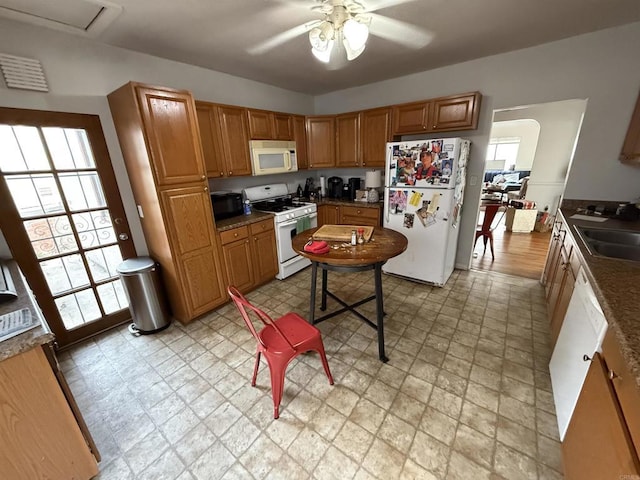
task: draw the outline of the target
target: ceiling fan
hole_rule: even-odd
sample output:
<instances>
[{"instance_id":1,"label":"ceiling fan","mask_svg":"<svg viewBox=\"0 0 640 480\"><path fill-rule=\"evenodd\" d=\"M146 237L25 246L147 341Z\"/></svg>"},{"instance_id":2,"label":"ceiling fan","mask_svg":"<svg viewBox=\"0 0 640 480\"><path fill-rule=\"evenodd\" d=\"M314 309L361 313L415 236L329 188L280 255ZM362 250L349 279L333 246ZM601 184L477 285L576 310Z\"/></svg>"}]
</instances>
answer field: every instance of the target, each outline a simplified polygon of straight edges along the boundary
<instances>
[{"instance_id":1,"label":"ceiling fan","mask_svg":"<svg viewBox=\"0 0 640 480\"><path fill-rule=\"evenodd\" d=\"M381 9L414 1L415 0L368 0L366 5L358 0L316 0L310 10L321 14L323 17L292 28L270 38L248 49L248 53L255 55L263 54L300 35L308 33L313 55L322 62L342 66L345 54L347 60L354 60L364 51L369 33L412 49L420 49L429 43L433 36L430 32L411 24L378 14L373 12Z\"/></svg>"}]
</instances>

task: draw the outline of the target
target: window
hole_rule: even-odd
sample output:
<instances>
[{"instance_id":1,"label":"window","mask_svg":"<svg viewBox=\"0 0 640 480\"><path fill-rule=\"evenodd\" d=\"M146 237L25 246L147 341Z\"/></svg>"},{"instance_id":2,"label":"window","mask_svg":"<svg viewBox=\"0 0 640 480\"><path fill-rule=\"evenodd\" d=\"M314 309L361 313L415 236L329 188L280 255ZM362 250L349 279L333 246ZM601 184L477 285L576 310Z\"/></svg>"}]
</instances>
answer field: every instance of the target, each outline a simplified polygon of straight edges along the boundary
<instances>
[{"instance_id":1,"label":"window","mask_svg":"<svg viewBox=\"0 0 640 480\"><path fill-rule=\"evenodd\" d=\"M516 163L520 142L520 137L502 137L500 138L491 138L488 146L486 160L486 170L515 170Z\"/></svg>"}]
</instances>

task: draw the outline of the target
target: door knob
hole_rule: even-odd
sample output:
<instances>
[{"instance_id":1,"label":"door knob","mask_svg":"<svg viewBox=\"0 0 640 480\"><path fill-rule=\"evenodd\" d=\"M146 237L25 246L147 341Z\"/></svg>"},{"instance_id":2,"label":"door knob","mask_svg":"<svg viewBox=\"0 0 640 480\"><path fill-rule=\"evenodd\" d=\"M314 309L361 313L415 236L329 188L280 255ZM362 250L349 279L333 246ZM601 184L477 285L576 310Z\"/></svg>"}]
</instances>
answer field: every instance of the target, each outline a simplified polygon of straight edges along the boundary
<instances>
[{"instance_id":1,"label":"door knob","mask_svg":"<svg viewBox=\"0 0 640 480\"><path fill-rule=\"evenodd\" d=\"M124 241L128 240L129 238L128 234L126 233L120 233L118 236L119 240Z\"/></svg>"},{"instance_id":2,"label":"door knob","mask_svg":"<svg viewBox=\"0 0 640 480\"><path fill-rule=\"evenodd\" d=\"M118 225L122 224L124 220L121 218L115 218L114 221L115 224Z\"/></svg>"}]
</instances>

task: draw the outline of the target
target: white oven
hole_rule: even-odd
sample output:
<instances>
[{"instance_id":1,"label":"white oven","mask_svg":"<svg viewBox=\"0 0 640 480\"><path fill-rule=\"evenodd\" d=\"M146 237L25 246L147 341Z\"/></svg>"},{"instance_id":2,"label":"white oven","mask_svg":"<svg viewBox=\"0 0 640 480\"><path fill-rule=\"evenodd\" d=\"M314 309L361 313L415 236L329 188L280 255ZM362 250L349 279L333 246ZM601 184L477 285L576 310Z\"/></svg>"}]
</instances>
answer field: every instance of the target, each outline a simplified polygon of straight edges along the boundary
<instances>
[{"instance_id":1,"label":"white oven","mask_svg":"<svg viewBox=\"0 0 640 480\"><path fill-rule=\"evenodd\" d=\"M311 263L308 259L297 254L292 247L292 239L297 235L297 226L299 222L306 218L309 220L310 229L317 227L317 213L313 212L294 219L288 219L278 223L278 217L275 218L275 225L277 249L279 264L279 272L276 278L283 279L307 266Z\"/></svg>"},{"instance_id":2,"label":"white oven","mask_svg":"<svg viewBox=\"0 0 640 480\"><path fill-rule=\"evenodd\" d=\"M293 201L286 184L268 184L263 186L250 187L243 190L244 198L250 201L253 208L257 211L273 213L279 269L276 278L282 280L311 264L308 259L297 254L292 247L292 238L296 236L299 227L304 229L317 227L317 204L307 202Z\"/></svg>"}]
</instances>

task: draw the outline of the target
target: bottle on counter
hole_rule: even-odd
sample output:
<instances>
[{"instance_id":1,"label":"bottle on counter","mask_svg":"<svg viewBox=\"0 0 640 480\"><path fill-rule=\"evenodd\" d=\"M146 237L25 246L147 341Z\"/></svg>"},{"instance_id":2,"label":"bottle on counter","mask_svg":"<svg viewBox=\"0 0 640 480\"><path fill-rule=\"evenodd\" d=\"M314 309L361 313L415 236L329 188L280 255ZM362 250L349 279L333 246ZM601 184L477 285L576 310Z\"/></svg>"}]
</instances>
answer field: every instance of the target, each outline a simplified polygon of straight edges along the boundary
<instances>
[{"instance_id":1,"label":"bottle on counter","mask_svg":"<svg viewBox=\"0 0 640 480\"><path fill-rule=\"evenodd\" d=\"M249 215L252 213L250 201L249 200L245 200L244 207L244 213L245 215Z\"/></svg>"},{"instance_id":2,"label":"bottle on counter","mask_svg":"<svg viewBox=\"0 0 640 480\"><path fill-rule=\"evenodd\" d=\"M354 228L351 233L351 245L355 246L357 243L357 238L356 231Z\"/></svg>"},{"instance_id":3,"label":"bottle on counter","mask_svg":"<svg viewBox=\"0 0 640 480\"><path fill-rule=\"evenodd\" d=\"M365 243L364 236L364 229L362 228L358 228L357 231L357 241L358 245L362 245Z\"/></svg>"},{"instance_id":4,"label":"bottle on counter","mask_svg":"<svg viewBox=\"0 0 640 480\"><path fill-rule=\"evenodd\" d=\"M299 199L303 197L303 190L300 184L299 184L297 188L297 196Z\"/></svg>"}]
</instances>

